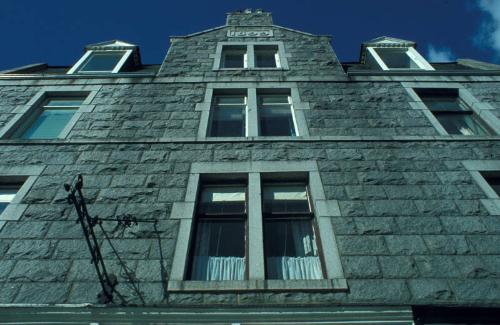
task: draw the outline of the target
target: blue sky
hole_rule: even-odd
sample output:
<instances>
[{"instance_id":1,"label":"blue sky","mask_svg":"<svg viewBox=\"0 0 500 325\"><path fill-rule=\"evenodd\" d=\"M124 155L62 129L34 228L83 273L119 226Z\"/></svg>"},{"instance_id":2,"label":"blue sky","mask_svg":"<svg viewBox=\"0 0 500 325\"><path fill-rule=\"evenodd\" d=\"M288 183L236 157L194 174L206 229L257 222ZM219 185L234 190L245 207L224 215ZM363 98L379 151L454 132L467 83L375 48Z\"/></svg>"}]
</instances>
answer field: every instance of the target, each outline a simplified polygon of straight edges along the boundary
<instances>
[{"instance_id":1,"label":"blue sky","mask_svg":"<svg viewBox=\"0 0 500 325\"><path fill-rule=\"evenodd\" d=\"M72 65L82 55L84 45L112 39L120 39L140 45L143 63L161 63L168 48L168 36L173 35L182 35L225 24L225 13L236 9L259 8L273 12L275 24L293 28L317 34L328 34L333 36L333 46L341 61L357 61L361 42L383 35L417 41L419 52L433 61L444 61L459 58L469 58L500 63L500 0L359 0L355 1L339 0L259 0L245 1L241 0L179 1L151 0L88 0L84 1L64 0L1 0L0 8L1 52L0 70L37 62L45 62L51 65Z\"/></svg>"}]
</instances>

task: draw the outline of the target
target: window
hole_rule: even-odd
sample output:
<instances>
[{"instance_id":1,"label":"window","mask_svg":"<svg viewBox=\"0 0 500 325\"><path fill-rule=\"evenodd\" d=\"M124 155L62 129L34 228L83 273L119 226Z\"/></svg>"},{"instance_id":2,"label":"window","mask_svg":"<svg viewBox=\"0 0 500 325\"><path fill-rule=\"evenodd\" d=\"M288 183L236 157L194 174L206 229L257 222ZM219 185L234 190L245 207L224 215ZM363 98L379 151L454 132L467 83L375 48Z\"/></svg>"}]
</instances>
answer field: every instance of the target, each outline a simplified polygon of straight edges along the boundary
<instances>
[{"instance_id":1,"label":"window","mask_svg":"<svg viewBox=\"0 0 500 325\"><path fill-rule=\"evenodd\" d=\"M435 70L413 47L367 47L367 64L378 67L384 70Z\"/></svg>"},{"instance_id":2,"label":"window","mask_svg":"<svg viewBox=\"0 0 500 325\"><path fill-rule=\"evenodd\" d=\"M230 68L240 69L247 68L247 50L246 46L231 46L227 45L223 47L222 54L221 62L220 66L226 69Z\"/></svg>"},{"instance_id":3,"label":"window","mask_svg":"<svg viewBox=\"0 0 500 325\"><path fill-rule=\"evenodd\" d=\"M1 183L0 184L0 214L2 213L13 200L19 190L23 184L21 183L23 182L3 182Z\"/></svg>"},{"instance_id":4,"label":"window","mask_svg":"<svg viewBox=\"0 0 500 325\"><path fill-rule=\"evenodd\" d=\"M437 88L431 89L420 88L414 90L448 134L463 135L487 135L492 133L482 122L477 116L459 97L458 89L441 89Z\"/></svg>"},{"instance_id":5,"label":"window","mask_svg":"<svg viewBox=\"0 0 500 325\"><path fill-rule=\"evenodd\" d=\"M313 224L313 215L305 184L292 184L264 183L263 188L264 245L266 269L266 278L271 279L293 280L322 279L323 276Z\"/></svg>"},{"instance_id":6,"label":"window","mask_svg":"<svg viewBox=\"0 0 500 325\"><path fill-rule=\"evenodd\" d=\"M288 65L283 42L219 42L216 49L213 68L214 70L225 69L281 69L286 70L288 69Z\"/></svg>"},{"instance_id":7,"label":"window","mask_svg":"<svg viewBox=\"0 0 500 325\"><path fill-rule=\"evenodd\" d=\"M170 218L180 220L179 231L168 286L168 291L240 291L302 289L326 290L347 289L331 219L342 215L337 201L326 199L316 161L268 161L264 163L240 162L192 163L185 198L173 203ZM329 247L324 252L320 247Z\"/></svg>"},{"instance_id":8,"label":"window","mask_svg":"<svg viewBox=\"0 0 500 325\"><path fill-rule=\"evenodd\" d=\"M13 133L12 138L31 139L53 139L58 138L61 133L85 99L84 97L53 97L45 100L39 109L35 109L33 113L29 115L22 125Z\"/></svg>"},{"instance_id":9,"label":"window","mask_svg":"<svg viewBox=\"0 0 500 325\"><path fill-rule=\"evenodd\" d=\"M266 136L297 136L294 115L293 115L291 98L288 94L270 93L266 93L258 95L259 135Z\"/></svg>"},{"instance_id":10,"label":"window","mask_svg":"<svg viewBox=\"0 0 500 325\"><path fill-rule=\"evenodd\" d=\"M481 176L485 179L487 183L499 197L500 195L500 172L481 172Z\"/></svg>"},{"instance_id":11,"label":"window","mask_svg":"<svg viewBox=\"0 0 500 325\"><path fill-rule=\"evenodd\" d=\"M246 117L247 97L243 94L234 94L232 95L228 94L222 95L214 95L212 102L211 114L208 131L208 137L240 137L245 136L246 128Z\"/></svg>"},{"instance_id":12,"label":"window","mask_svg":"<svg viewBox=\"0 0 500 325\"><path fill-rule=\"evenodd\" d=\"M280 68L280 61L278 49L278 45L255 45L254 49L255 67L260 68Z\"/></svg>"},{"instance_id":13,"label":"window","mask_svg":"<svg viewBox=\"0 0 500 325\"><path fill-rule=\"evenodd\" d=\"M189 279L205 281L222 280L244 280L246 267L245 254L246 197L246 186L242 184L229 185L206 184L201 189L196 212L196 222Z\"/></svg>"},{"instance_id":14,"label":"window","mask_svg":"<svg viewBox=\"0 0 500 325\"><path fill-rule=\"evenodd\" d=\"M126 51L92 51L85 61L80 65L78 69L78 73L99 73L106 72L110 73L113 72L126 53Z\"/></svg>"},{"instance_id":15,"label":"window","mask_svg":"<svg viewBox=\"0 0 500 325\"><path fill-rule=\"evenodd\" d=\"M309 103L300 101L299 91L295 83L279 83L284 88L277 88L275 83L259 82L261 88L245 83L227 83L228 88L220 88L220 84L208 84L203 102L197 104L195 110L201 112L200 121L197 136L202 139L209 137L244 137L248 139L261 136L298 137L305 137L309 136L305 111L310 109Z\"/></svg>"}]
</instances>

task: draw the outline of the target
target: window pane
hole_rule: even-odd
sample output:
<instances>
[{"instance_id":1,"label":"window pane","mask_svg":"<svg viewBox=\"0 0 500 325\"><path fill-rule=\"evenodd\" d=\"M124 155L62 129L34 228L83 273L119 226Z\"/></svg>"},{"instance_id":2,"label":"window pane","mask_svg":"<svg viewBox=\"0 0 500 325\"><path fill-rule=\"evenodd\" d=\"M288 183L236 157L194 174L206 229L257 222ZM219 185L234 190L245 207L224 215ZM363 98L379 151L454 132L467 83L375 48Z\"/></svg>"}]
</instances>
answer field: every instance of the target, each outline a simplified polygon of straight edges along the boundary
<instances>
[{"instance_id":1,"label":"window pane","mask_svg":"<svg viewBox=\"0 0 500 325\"><path fill-rule=\"evenodd\" d=\"M277 186L267 185L263 187L263 209L265 213L309 213L310 211L306 188L305 186Z\"/></svg>"},{"instance_id":2,"label":"window pane","mask_svg":"<svg viewBox=\"0 0 500 325\"><path fill-rule=\"evenodd\" d=\"M290 106L286 107L266 106L259 109L260 131L260 135L265 136L294 136L296 135L291 108Z\"/></svg>"},{"instance_id":3,"label":"window pane","mask_svg":"<svg viewBox=\"0 0 500 325\"><path fill-rule=\"evenodd\" d=\"M223 95L221 96L217 96L215 97L215 101L216 105L245 105L246 96L235 96L227 95Z\"/></svg>"},{"instance_id":4,"label":"window pane","mask_svg":"<svg viewBox=\"0 0 500 325\"><path fill-rule=\"evenodd\" d=\"M407 48L399 48L395 49L387 48L375 48L375 50L384 62L388 68L393 69L417 69L421 68L407 55Z\"/></svg>"},{"instance_id":5,"label":"window pane","mask_svg":"<svg viewBox=\"0 0 500 325\"><path fill-rule=\"evenodd\" d=\"M199 212L202 214L241 214L245 213L246 203L246 187L226 186L228 187L206 187L202 189L201 196L201 200L199 208Z\"/></svg>"},{"instance_id":6,"label":"window pane","mask_svg":"<svg viewBox=\"0 0 500 325\"><path fill-rule=\"evenodd\" d=\"M19 184L15 183L17 184L0 184L0 214L6 209L10 202L12 202L12 201L19 190L23 184Z\"/></svg>"},{"instance_id":7,"label":"window pane","mask_svg":"<svg viewBox=\"0 0 500 325\"><path fill-rule=\"evenodd\" d=\"M125 53L126 52L93 52L88 59L79 70L83 72L111 72L116 66Z\"/></svg>"},{"instance_id":8,"label":"window pane","mask_svg":"<svg viewBox=\"0 0 500 325\"><path fill-rule=\"evenodd\" d=\"M488 133L477 121L472 114L456 113L439 113L435 112L434 115L449 134L468 135L487 135Z\"/></svg>"},{"instance_id":9,"label":"window pane","mask_svg":"<svg viewBox=\"0 0 500 325\"><path fill-rule=\"evenodd\" d=\"M319 279L323 278L319 256L311 220L271 220L267 219L264 223L264 240L266 263L266 273L268 279L282 279L287 280L310 279Z\"/></svg>"},{"instance_id":10,"label":"window pane","mask_svg":"<svg viewBox=\"0 0 500 325\"><path fill-rule=\"evenodd\" d=\"M44 109L40 115L34 122L23 134L20 138L27 139L52 139L57 138L72 117L76 110L77 109Z\"/></svg>"},{"instance_id":11,"label":"window pane","mask_svg":"<svg viewBox=\"0 0 500 325\"><path fill-rule=\"evenodd\" d=\"M0 214L5 210L8 205L8 203L0 202Z\"/></svg>"},{"instance_id":12,"label":"window pane","mask_svg":"<svg viewBox=\"0 0 500 325\"><path fill-rule=\"evenodd\" d=\"M482 175L493 190L500 196L500 176L484 175L483 173Z\"/></svg>"},{"instance_id":13,"label":"window pane","mask_svg":"<svg viewBox=\"0 0 500 325\"><path fill-rule=\"evenodd\" d=\"M233 107L223 107L214 107L211 112L212 116L208 136L213 137L240 137L245 135L245 109L239 106Z\"/></svg>"},{"instance_id":14,"label":"window pane","mask_svg":"<svg viewBox=\"0 0 500 325\"><path fill-rule=\"evenodd\" d=\"M52 98L54 99L49 99L45 105L46 106L69 107L72 107L70 106L77 107L83 104L84 98Z\"/></svg>"},{"instance_id":15,"label":"window pane","mask_svg":"<svg viewBox=\"0 0 500 325\"><path fill-rule=\"evenodd\" d=\"M238 46L223 46L221 67L226 68L245 68L245 61L246 47Z\"/></svg>"},{"instance_id":16,"label":"window pane","mask_svg":"<svg viewBox=\"0 0 500 325\"><path fill-rule=\"evenodd\" d=\"M190 276L190 280L244 280L245 276L245 245L244 241L245 237L244 221L236 220L232 221L204 220L198 220L197 225Z\"/></svg>"},{"instance_id":17,"label":"window pane","mask_svg":"<svg viewBox=\"0 0 500 325\"><path fill-rule=\"evenodd\" d=\"M289 96L285 94L281 95L261 95L259 96L260 104L263 105L282 104L289 104Z\"/></svg>"},{"instance_id":18,"label":"window pane","mask_svg":"<svg viewBox=\"0 0 500 325\"><path fill-rule=\"evenodd\" d=\"M277 46L255 46L254 50L255 58L255 65L256 67L267 68L275 68L277 67L276 58L277 51Z\"/></svg>"}]
</instances>

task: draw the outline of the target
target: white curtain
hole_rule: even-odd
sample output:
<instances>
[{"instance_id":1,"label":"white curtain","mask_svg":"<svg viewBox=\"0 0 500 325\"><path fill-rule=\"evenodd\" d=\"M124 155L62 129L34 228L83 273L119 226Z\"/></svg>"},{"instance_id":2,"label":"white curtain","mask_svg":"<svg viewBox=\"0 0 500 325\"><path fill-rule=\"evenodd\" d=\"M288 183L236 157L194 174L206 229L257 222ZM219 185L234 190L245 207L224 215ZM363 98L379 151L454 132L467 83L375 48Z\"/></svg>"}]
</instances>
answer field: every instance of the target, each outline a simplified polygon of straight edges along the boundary
<instances>
[{"instance_id":1,"label":"white curtain","mask_svg":"<svg viewBox=\"0 0 500 325\"><path fill-rule=\"evenodd\" d=\"M227 280L244 280L245 268L245 258L243 257L208 256L197 256L194 265L194 278L198 280L210 280L214 281Z\"/></svg>"},{"instance_id":2,"label":"white curtain","mask_svg":"<svg viewBox=\"0 0 500 325\"><path fill-rule=\"evenodd\" d=\"M323 279L320 260L318 256L295 257L285 256L283 257L268 257L267 259L269 274L269 278L288 280Z\"/></svg>"},{"instance_id":3,"label":"white curtain","mask_svg":"<svg viewBox=\"0 0 500 325\"><path fill-rule=\"evenodd\" d=\"M196 251L197 255L194 256L192 270L192 279L197 280L244 280L245 272L245 257L231 256L219 256L224 254L225 247L223 242L223 226L215 222L200 222L196 244Z\"/></svg>"},{"instance_id":4,"label":"white curtain","mask_svg":"<svg viewBox=\"0 0 500 325\"><path fill-rule=\"evenodd\" d=\"M320 260L318 255L318 251L310 220L295 220L289 222L294 249L295 256L289 256L291 252L283 252L283 256L270 256L266 258L269 278L289 280L322 279L323 277ZM284 237L285 241L290 237L285 233ZM286 241L282 247L288 247ZM286 230L288 233L288 226Z\"/></svg>"}]
</instances>

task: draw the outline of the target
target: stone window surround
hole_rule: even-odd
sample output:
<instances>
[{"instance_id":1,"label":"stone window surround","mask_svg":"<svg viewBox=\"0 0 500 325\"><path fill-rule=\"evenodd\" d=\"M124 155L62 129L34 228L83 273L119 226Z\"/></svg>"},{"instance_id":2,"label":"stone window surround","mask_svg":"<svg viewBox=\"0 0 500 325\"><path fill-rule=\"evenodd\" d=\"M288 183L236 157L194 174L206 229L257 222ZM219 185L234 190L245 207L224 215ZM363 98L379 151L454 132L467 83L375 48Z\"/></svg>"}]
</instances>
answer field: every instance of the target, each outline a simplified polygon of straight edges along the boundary
<instances>
[{"instance_id":1,"label":"stone window surround","mask_svg":"<svg viewBox=\"0 0 500 325\"><path fill-rule=\"evenodd\" d=\"M465 168L469 172L476 183L484 192L488 198L479 200L482 204L491 215L500 216L500 198L498 194L494 191L481 174L481 172L500 172L500 160L471 160L469 161L462 161L462 163Z\"/></svg>"},{"instance_id":2,"label":"stone window surround","mask_svg":"<svg viewBox=\"0 0 500 325\"><path fill-rule=\"evenodd\" d=\"M45 168L44 166L18 166L0 165L0 180L10 178L26 178L18 192L16 194L14 198L0 215L0 232L7 221L18 221L27 208L28 204L21 204L22 201L35 182L38 176L42 173Z\"/></svg>"},{"instance_id":3,"label":"stone window surround","mask_svg":"<svg viewBox=\"0 0 500 325\"><path fill-rule=\"evenodd\" d=\"M284 43L281 41L265 41L261 42L218 42L217 45L215 54L210 55L210 58L214 58L213 71L230 70L228 71L235 70L289 70L288 62L287 57L290 57L285 52ZM247 66L244 68L221 68L222 51L224 46L247 46ZM273 68L269 68L255 67L254 50L255 45L274 45L278 47L278 52L280 63L280 67Z\"/></svg>"},{"instance_id":4,"label":"stone window surround","mask_svg":"<svg viewBox=\"0 0 500 325\"><path fill-rule=\"evenodd\" d=\"M413 109L421 110L431 123L440 135L444 135L454 137L465 137L469 138L474 136L458 135L450 135L447 132L437 119L424 103L414 90L416 88L433 88L458 89L459 97L481 120L481 121L497 135L500 135L500 121L492 112L495 108L489 104L478 101L464 86L459 83L422 82L402 82L401 84L404 88L411 98L410 104Z\"/></svg>"},{"instance_id":5,"label":"stone window surround","mask_svg":"<svg viewBox=\"0 0 500 325\"><path fill-rule=\"evenodd\" d=\"M243 138L250 138L272 140L272 139L283 140L289 140L305 138L309 136L306 118L305 120L304 110L310 109L309 103L301 101L299 94L297 83L286 82L282 83L268 82L257 83L255 82L247 82L245 83L235 82L233 83L207 83L205 95L203 102L196 104L195 111L201 111L200 122L197 137L202 140L212 139L229 140L240 140ZM214 89L222 91L225 89L240 89L247 92L247 110L245 115L247 128L246 133L246 137L207 137L208 126L212 104ZM292 112L297 128L296 132L298 136L285 136L275 137L258 135L258 116L257 89L264 89L268 90L277 89L289 89L292 101Z\"/></svg>"},{"instance_id":6,"label":"stone window surround","mask_svg":"<svg viewBox=\"0 0 500 325\"><path fill-rule=\"evenodd\" d=\"M180 225L168 287L168 291L247 291L276 290L280 291L299 290L303 291L308 290L348 290L347 282L344 276L334 232L330 217L341 216L337 200L326 200L317 164L315 161L267 161L263 162L217 162L209 164L203 163L192 163L184 202L174 202L170 218L180 220ZM229 173L244 173L248 175L248 199L249 205L255 208L248 210L248 276L248 280L240 281L185 281L186 270L189 262L189 246L191 241L194 215L201 174L227 174ZM326 279L316 280L265 280L263 229L263 225L260 200L261 194L261 173L272 173L270 172L291 173L308 173L310 194L314 209L314 218L319 230L318 238L320 246L329 248L322 250Z\"/></svg>"},{"instance_id":7,"label":"stone window surround","mask_svg":"<svg viewBox=\"0 0 500 325\"><path fill-rule=\"evenodd\" d=\"M0 139L9 139L16 130L27 121L31 115L35 113L35 111L41 108L43 101L52 96L82 95L86 97L82 104L59 135L57 139L65 139L80 117L83 113L92 112L95 106L90 104L101 87L102 86L95 86L85 85L83 86L46 86L41 88L36 95L32 97L30 101L24 105L17 106L12 112L15 116L0 130ZM24 140L27 141L34 141L32 140Z\"/></svg>"},{"instance_id":8,"label":"stone window surround","mask_svg":"<svg viewBox=\"0 0 500 325\"><path fill-rule=\"evenodd\" d=\"M433 71L435 70L427 61L414 47L398 46L371 46L366 48L366 50L380 67L383 71L397 70L395 71L402 70L422 70ZM377 48L388 49L405 49L411 55L405 54L414 62L418 65L420 69L402 69L404 68L399 69L389 68L380 56L376 51Z\"/></svg>"},{"instance_id":9,"label":"stone window surround","mask_svg":"<svg viewBox=\"0 0 500 325\"><path fill-rule=\"evenodd\" d=\"M110 73L114 74L119 73L121 69L132 54L134 50L130 49L124 50L120 48L115 49L111 48L107 49L102 49L96 50L98 49L87 50L83 56L79 59L67 73L68 74L105 74ZM111 72L79 72L79 69L94 52L117 52L121 51L125 52L114 68Z\"/></svg>"}]
</instances>

